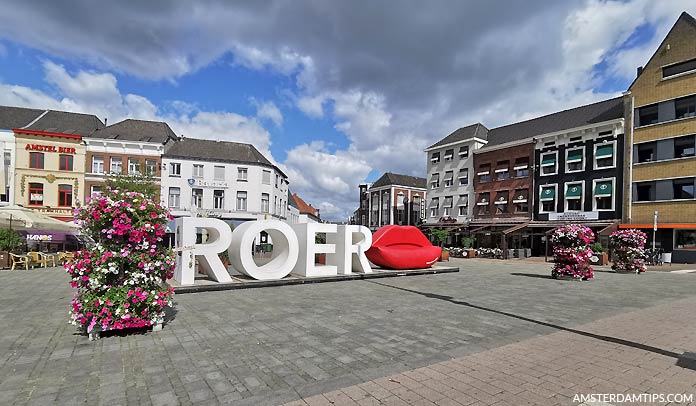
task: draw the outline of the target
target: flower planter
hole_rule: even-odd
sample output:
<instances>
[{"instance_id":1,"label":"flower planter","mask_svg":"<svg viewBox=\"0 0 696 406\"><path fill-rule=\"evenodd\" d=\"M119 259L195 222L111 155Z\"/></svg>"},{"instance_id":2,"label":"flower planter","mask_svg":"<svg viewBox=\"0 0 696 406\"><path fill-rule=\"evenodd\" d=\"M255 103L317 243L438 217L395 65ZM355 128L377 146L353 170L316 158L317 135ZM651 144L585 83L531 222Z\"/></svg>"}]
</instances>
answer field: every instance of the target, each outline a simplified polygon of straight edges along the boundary
<instances>
[{"instance_id":1,"label":"flower planter","mask_svg":"<svg viewBox=\"0 0 696 406\"><path fill-rule=\"evenodd\" d=\"M585 280L593 278L593 270L590 264L593 253L589 246L594 240L594 233L586 226L570 224L565 226L558 227L552 232L550 240L553 245L554 261L554 266L552 270L552 277L557 278L565 276L569 276L580 279Z\"/></svg>"},{"instance_id":2,"label":"flower planter","mask_svg":"<svg viewBox=\"0 0 696 406\"><path fill-rule=\"evenodd\" d=\"M467 253L466 257L469 258L475 258L476 256L476 250L474 249L467 249L466 252Z\"/></svg>"},{"instance_id":3,"label":"flower planter","mask_svg":"<svg viewBox=\"0 0 696 406\"><path fill-rule=\"evenodd\" d=\"M617 272L624 272L639 273L647 271L646 270L644 245L647 240L647 234L637 229L625 229L616 231L610 235L610 244L613 249L614 261L612 268Z\"/></svg>"},{"instance_id":4,"label":"flower planter","mask_svg":"<svg viewBox=\"0 0 696 406\"><path fill-rule=\"evenodd\" d=\"M450 255L449 251L442 250L439 261L449 261L449 257Z\"/></svg>"}]
</instances>

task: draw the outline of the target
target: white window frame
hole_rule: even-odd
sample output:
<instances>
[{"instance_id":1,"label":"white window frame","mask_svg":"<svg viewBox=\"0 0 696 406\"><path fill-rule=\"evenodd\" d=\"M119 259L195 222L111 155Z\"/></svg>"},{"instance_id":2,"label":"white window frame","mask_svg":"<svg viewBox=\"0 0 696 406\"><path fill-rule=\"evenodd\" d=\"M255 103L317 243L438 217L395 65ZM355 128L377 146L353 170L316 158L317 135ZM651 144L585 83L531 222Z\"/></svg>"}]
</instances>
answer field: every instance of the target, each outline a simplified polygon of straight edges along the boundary
<instances>
[{"instance_id":1,"label":"white window frame","mask_svg":"<svg viewBox=\"0 0 696 406\"><path fill-rule=\"evenodd\" d=\"M440 182L439 172L431 175L430 188L433 189L439 188ZM433 180L433 178L436 178L436 180Z\"/></svg>"},{"instance_id":2,"label":"white window frame","mask_svg":"<svg viewBox=\"0 0 696 406\"><path fill-rule=\"evenodd\" d=\"M585 181L573 181L571 182L566 182L564 185L564 209L567 213L568 211L573 212L580 212L584 211L585 204L584 206L585 200ZM581 203L580 206L580 210L570 210L568 207L568 200L579 200L574 198L570 199L566 196L568 188L573 185L580 185L581 189L581 194L579 199Z\"/></svg>"},{"instance_id":3,"label":"white window frame","mask_svg":"<svg viewBox=\"0 0 696 406\"><path fill-rule=\"evenodd\" d=\"M430 217L437 217L437 216L439 212L439 198L432 198L431 200L430 213ZM438 204L434 205L433 204L434 200Z\"/></svg>"},{"instance_id":4,"label":"white window frame","mask_svg":"<svg viewBox=\"0 0 696 406\"><path fill-rule=\"evenodd\" d=\"M270 195L267 193L262 193L261 198L261 211L264 213L270 213Z\"/></svg>"},{"instance_id":5,"label":"white window frame","mask_svg":"<svg viewBox=\"0 0 696 406\"><path fill-rule=\"evenodd\" d=\"M225 195L225 191L220 189L216 189L214 190L213 191L213 209L219 210L223 210L224 209ZM222 195L220 198L220 205L217 204L217 197L214 193L219 191L223 192L222 193Z\"/></svg>"},{"instance_id":6,"label":"white window frame","mask_svg":"<svg viewBox=\"0 0 696 406\"><path fill-rule=\"evenodd\" d=\"M203 201L204 191L202 188L192 188L191 191L191 204L192 208L202 208L202 207L204 203ZM200 196L200 199L199 204L195 204L197 200L196 197ZM199 195L193 192L197 190L201 191L200 195Z\"/></svg>"},{"instance_id":7,"label":"white window frame","mask_svg":"<svg viewBox=\"0 0 696 406\"><path fill-rule=\"evenodd\" d=\"M431 155L431 156L430 160L432 164L436 164L440 162L441 158L440 152L433 152ZM435 154L437 154L437 157L435 157Z\"/></svg>"},{"instance_id":8,"label":"white window frame","mask_svg":"<svg viewBox=\"0 0 696 406\"><path fill-rule=\"evenodd\" d=\"M240 181L244 181L244 182L248 181L248 168L244 167L239 167L238 169L237 167L238 173L237 180Z\"/></svg>"},{"instance_id":9,"label":"white window frame","mask_svg":"<svg viewBox=\"0 0 696 406\"><path fill-rule=\"evenodd\" d=\"M180 177L181 175L181 163L177 162L171 162L170 165L170 169L169 176L174 177Z\"/></svg>"},{"instance_id":10,"label":"white window frame","mask_svg":"<svg viewBox=\"0 0 696 406\"><path fill-rule=\"evenodd\" d=\"M452 147L452 153L453 154L449 155L447 153L448 150L445 151L444 156L444 161L452 161L454 157L454 150Z\"/></svg>"},{"instance_id":11,"label":"white window frame","mask_svg":"<svg viewBox=\"0 0 696 406\"><path fill-rule=\"evenodd\" d=\"M214 168L214 180L217 181L224 181L225 179L225 166L223 165L215 165ZM223 175L220 177L218 177L219 172L217 171L222 170L221 174Z\"/></svg>"},{"instance_id":12,"label":"white window frame","mask_svg":"<svg viewBox=\"0 0 696 406\"><path fill-rule=\"evenodd\" d=\"M593 168L594 170L598 170L611 169L616 168L617 162L617 145L616 141L611 141L604 143L597 143L594 145L593 154L594 159ZM597 150L599 146L605 146L609 144L611 144L613 149L613 155L612 153L613 162L612 166L600 167L597 164Z\"/></svg>"},{"instance_id":13,"label":"white window frame","mask_svg":"<svg viewBox=\"0 0 696 406\"><path fill-rule=\"evenodd\" d=\"M585 170L586 162L586 153L585 148L586 147L583 146L579 147L574 147L566 148L565 151L565 173L575 173L582 172ZM576 170L570 170L569 167L568 157L570 151L574 151L576 150L580 150L582 151L582 155L581 168Z\"/></svg>"},{"instance_id":14,"label":"white window frame","mask_svg":"<svg viewBox=\"0 0 696 406\"><path fill-rule=\"evenodd\" d=\"M557 209L558 189L558 183L549 184L539 185L539 189L538 193L539 197L539 214L548 213L555 213ZM548 200L542 200L541 196L543 189L550 187L554 187L554 192L553 205L554 211L547 211L543 210L543 202Z\"/></svg>"},{"instance_id":15,"label":"white window frame","mask_svg":"<svg viewBox=\"0 0 696 406\"><path fill-rule=\"evenodd\" d=\"M193 164L192 169L192 177L195 178L203 178L204 176L204 165L202 164ZM199 173L197 173L197 168L201 168L200 169Z\"/></svg>"},{"instance_id":16,"label":"white window frame","mask_svg":"<svg viewBox=\"0 0 696 406\"><path fill-rule=\"evenodd\" d=\"M469 154L469 146L460 146L459 149L458 154L459 158L468 158ZM465 152L462 151L462 148L466 149L465 150Z\"/></svg>"},{"instance_id":17,"label":"white window frame","mask_svg":"<svg viewBox=\"0 0 696 406\"><path fill-rule=\"evenodd\" d=\"M554 150L556 151L545 152L541 152L540 155L540 176L550 176L558 174L558 150ZM554 154L555 156L554 169L553 173L544 173L543 171L543 167L552 166L550 165L546 165L542 164L544 156L549 154Z\"/></svg>"},{"instance_id":18,"label":"white window frame","mask_svg":"<svg viewBox=\"0 0 696 406\"><path fill-rule=\"evenodd\" d=\"M142 171L140 170L141 164L140 160L136 158L129 157L127 160L128 162L128 175L141 175Z\"/></svg>"},{"instance_id":19,"label":"white window frame","mask_svg":"<svg viewBox=\"0 0 696 406\"><path fill-rule=\"evenodd\" d=\"M102 192L103 191L103 185L91 185L90 188L90 196L92 196L95 194L101 194ZM102 189L102 190L96 191L95 192L95 188L99 188Z\"/></svg>"},{"instance_id":20,"label":"white window frame","mask_svg":"<svg viewBox=\"0 0 696 406\"><path fill-rule=\"evenodd\" d=\"M237 211L247 211L248 207L248 193L245 191L238 191L236 195L236 206L235 206Z\"/></svg>"},{"instance_id":21,"label":"white window frame","mask_svg":"<svg viewBox=\"0 0 696 406\"><path fill-rule=\"evenodd\" d=\"M592 191L593 211L615 211L616 201L616 177L608 177L610 178L592 179ZM600 182L611 181L612 185L611 209L598 209L597 204L595 192L596 184Z\"/></svg>"},{"instance_id":22,"label":"white window frame","mask_svg":"<svg viewBox=\"0 0 696 406\"><path fill-rule=\"evenodd\" d=\"M181 205L181 188L177 187L170 187L168 191L168 197L167 204L168 202L168 207L173 208L179 208ZM172 204L172 190L175 189L179 192L176 196L177 196L177 200L176 205Z\"/></svg>"},{"instance_id":23,"label":"white window frame","mask_svg":"<svg viewBox=\"0 0 696 406\"><path fill-rule=\"evenodd\" d=\"M444 187L452 187L454 184L454 171L446 171L445 174L444 183L445 181ZM451 174L451 177L447 178L448 173Z\"/></svg>"},{"instance_id":24,"label":"white window frame","mask_svg":"<svg viewBox=\"0 0 696 406\"><path fill-rule=\"evenodd\" d=\"M110 157L109 162L109 169L110 173L115 174L122 174L123 172L123 161L122 157ZM114 170L115 165L113 165L117 162L121 163L118 166L118 170Z\"/></svg>"},{"instance_id":25,"label":"white window frame","mask_svg":"<svg viewBox=\"0 0 696 406\"><path fill-rule=\"evenodd\" d=\"M261 183L266 185L270 185L271 183L271 171L269 170L262 170L262 176ZM266 182L265 177L265 176L268 175L268 178Z\"/></svg>"},{"instance_id":26,"label":"white window frame","mask_svg":"<svg viewBox=\"0 0 696 406\"><path fill-rule=\"evenodd\" d=\"M105 170L105 164L104 166L105 157L100 155L98 156L94 156L93 155L91 172L97 174L104 174ZM95 171L95 168L96 158L101 158L101 171Z\"/></svg>"},{"instance_id":27,"label":"white window frame","mask_svg":"<svg viewBox=\"0 0 696 406\"><path fill-rule=\"evenodd\" d=\"M459 205L458 208L458 217L466 217L468 214L468 206L463 205Z\"/></svg>"}]
</instances>

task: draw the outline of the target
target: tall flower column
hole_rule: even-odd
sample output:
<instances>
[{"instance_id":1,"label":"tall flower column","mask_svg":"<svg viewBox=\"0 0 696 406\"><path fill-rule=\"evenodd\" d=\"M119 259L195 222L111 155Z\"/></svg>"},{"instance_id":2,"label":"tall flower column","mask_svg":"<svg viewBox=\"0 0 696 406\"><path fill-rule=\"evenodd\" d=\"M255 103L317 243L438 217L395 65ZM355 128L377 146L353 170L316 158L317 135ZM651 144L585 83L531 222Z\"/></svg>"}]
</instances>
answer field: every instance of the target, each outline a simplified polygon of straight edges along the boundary
<instances>
[{"instance_id":1,"label":"tall flower column","mask_svg":"<svg viewBox=\"0 0 696 406\"><path fill-rule=\"evenodd\" d=\"M639 273L646 271L645 254L644 247L647 240L647 234L637 229L627 229L616 231L610 235L610 245L613 251L614 257L614 262L611 268L617 271L622 271Z\"/></svg>"},{"instance_id":2,"label":"tall flower column","mask_svg":"<svg viewBox=\"0 0 696 406\"><path fill-rule=\"evenodd\" d=\"M175 264L174 253L162 244L167 224L171 217L167 209L140 193L108 189L102 193L94 196L86 205L75 210L75 219L81 227L82 233L92 240L88 247L76 253L74 260L64 265L71 278L71 286L77 289L72 304L70 319L73 324L80 326L93 338L101 331L153 326L160 327L164 320L164 308L172 304L173 289L165 283L172 275Z\"/></svg>"},{"instance_id":3,"label":"tall flower column","mask_svg":"<svg viewBox=\"0 0 696 406\"><path fill-rule=\"evenodd\" d=\"M555 277L567 275L577 278L588 279L593 278L593 270L589 263L593 253L589 246L595 239L594 234L591 229L585 226L571 224L554 229L550 239L553 245L554 261L554 266L552 274Z\"/></svg>"}]
</instances>

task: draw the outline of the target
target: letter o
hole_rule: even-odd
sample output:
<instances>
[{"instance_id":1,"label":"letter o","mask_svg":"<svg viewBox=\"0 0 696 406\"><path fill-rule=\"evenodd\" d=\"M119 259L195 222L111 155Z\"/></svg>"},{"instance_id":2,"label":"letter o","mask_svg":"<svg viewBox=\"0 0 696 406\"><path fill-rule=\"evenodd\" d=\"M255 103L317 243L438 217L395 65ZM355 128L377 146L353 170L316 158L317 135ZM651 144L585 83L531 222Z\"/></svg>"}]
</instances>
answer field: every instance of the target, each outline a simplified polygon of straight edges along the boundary
<instances>
[{"instance_id":1,"label":"letter o","mask_svg":"<svg viewBox=\"0 0 696 406\"><path fill-rule=\"evenodd\" d=\"M299 247L297 236L289 225L277 220L265 220L261 221L251 221L243 223L234 229L232 235L232 242L228 251L231 264L234 269L257 280L276 280L287 276L293 269L298 259ZM252 252L254 240L264 230L271 238L273 242L273 255L271 261L263 265L259 266L255 263Z\"/></svg>"}]
</instances>

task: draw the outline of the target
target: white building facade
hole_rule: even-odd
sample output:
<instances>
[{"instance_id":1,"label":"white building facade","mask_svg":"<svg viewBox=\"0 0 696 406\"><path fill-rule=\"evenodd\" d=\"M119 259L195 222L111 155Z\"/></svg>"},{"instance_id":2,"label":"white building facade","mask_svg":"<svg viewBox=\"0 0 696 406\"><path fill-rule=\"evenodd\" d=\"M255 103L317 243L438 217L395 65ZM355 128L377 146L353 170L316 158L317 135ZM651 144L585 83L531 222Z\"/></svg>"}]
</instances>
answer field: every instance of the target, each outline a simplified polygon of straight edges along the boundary
<instances>
[{"instance_id":1,"label":"white building facade","mask_svg":"<svg viewBox=\"0 0 696 406\"><path fill-rule=\"evenodd\" d=\"M185 138L175 142L167 150L162 158L161 193L162 202L169 208L174 217L193 216L218 218L235 224L264 217L285 220L288 214L288 181L286 175L258 152L252 145L228 142Z\"/></svg>"},{"instance_id":2,"label":"white building facade","mask_svg":"<svg viewBox=\"0 0 696 406\"><path fill-rule=\"evenodd\" d=\"M433 225L445 223L452 224L467 224L473 215L472 203L474 199L474 191L473 180L475 175L473 161L473 151L483 147L487 142L486 138L488 130L482 124L477 124L461 128L426 149L427 159L427 189L428 199L426 207L425 220L425 225Z\"/></svg>"}]
</instances>

